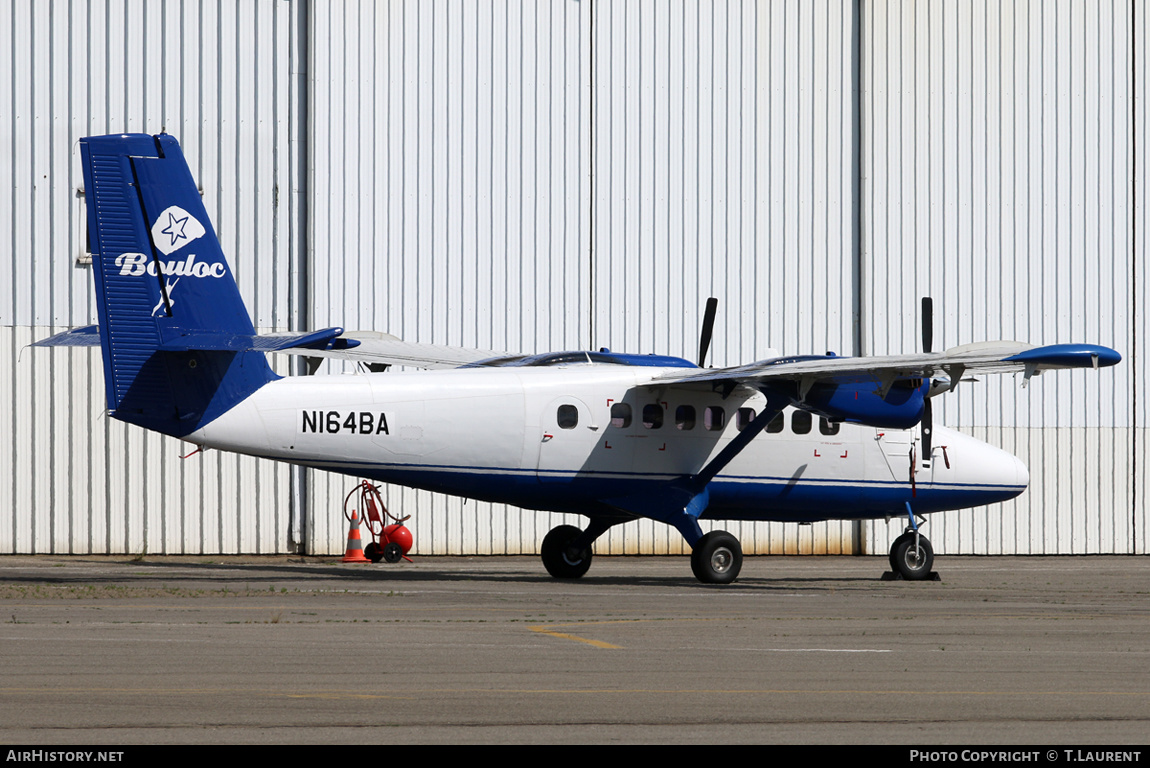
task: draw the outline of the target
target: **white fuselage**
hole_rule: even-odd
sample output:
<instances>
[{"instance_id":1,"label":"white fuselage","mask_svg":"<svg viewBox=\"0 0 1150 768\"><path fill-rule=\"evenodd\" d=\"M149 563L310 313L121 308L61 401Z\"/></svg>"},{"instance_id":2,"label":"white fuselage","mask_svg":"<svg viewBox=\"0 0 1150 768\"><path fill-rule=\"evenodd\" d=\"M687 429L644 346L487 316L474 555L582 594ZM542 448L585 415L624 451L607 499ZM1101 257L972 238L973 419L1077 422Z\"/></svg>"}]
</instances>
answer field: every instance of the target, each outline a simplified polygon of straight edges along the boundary
<instances>
[{"instance_id":1,"label":"white fuselage","mask_svg":"<svg viewBox=\"0 0 1150 768\"><path fill-rule=\"evenodd\" d=\"M280 379L268 384L227 413L186 438L194 443L383 481L537 509L592 513L606 500L642 493L644 488L699 472L745 425L764 405L764 397L751 389L737 388L726 399L703 384L696 388L655 386L650 381L667 369L603 364L575 364L549 367L500 367ZM892 430L846 424L834 425L792 408L753 441L712 480L706 518L807 521L904 515L907 501L920 514L1010 499L1024 491L1029 480L1025 466L1009 453L949 429L936 425L929 465L918 454L918 430Z\"/></svg>"}]
</instances>

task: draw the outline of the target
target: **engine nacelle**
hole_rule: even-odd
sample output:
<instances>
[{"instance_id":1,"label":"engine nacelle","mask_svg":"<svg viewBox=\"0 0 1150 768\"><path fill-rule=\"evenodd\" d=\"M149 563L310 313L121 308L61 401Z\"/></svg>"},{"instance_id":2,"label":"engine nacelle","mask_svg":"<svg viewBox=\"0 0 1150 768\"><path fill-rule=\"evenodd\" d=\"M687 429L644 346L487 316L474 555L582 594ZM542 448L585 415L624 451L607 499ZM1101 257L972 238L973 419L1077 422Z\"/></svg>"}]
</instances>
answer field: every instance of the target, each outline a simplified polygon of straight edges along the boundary
<instances>
[{"instance_id":1,"label":"engine nacelle","mask_svg":"<svg viewBox=\"0 0 1150 768\"><path fill-rule=\"evenodd\" d=\"M896 381L888 390L884 399L876 391L874 382L835 384L820 383L813 385L801 402L795 403L799 407L811 411L832 421L842 421L889 429L908 429L918 424L923 417L925 397L930 388L930 379L905 379Z\"/></svg>"}]
</instances>

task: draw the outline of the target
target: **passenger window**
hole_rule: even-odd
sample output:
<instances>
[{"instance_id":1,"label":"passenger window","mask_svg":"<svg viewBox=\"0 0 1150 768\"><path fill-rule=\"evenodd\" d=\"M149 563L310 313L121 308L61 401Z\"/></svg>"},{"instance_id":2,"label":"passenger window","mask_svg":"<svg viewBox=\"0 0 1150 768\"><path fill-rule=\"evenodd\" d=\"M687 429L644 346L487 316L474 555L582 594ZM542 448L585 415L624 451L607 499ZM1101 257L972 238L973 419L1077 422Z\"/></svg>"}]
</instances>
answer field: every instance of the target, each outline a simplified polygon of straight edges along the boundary
<instances>
[{"instance_id":1,"label":"passenger window","mask_svg":"<svg viewBox=\"0 0 1150 768\"><path fill-rule=\"evenodd\" d=\"M625 428L630 426L632 418L631 406L626 403L614 403L611 408L611 426L618 428Z\"/></svg>"},{"instance_id":2,"label":"passenger window","mask_svg":"<svg viewBox=\"0 0 1150 768\"><path fill-rule=\"evenodd\" d=\"M576 427L578 423L578 410L576 406L568 404L558 406L557 418L558 426L562 429L572 429Z\"/></svg>"},{"instance_id":3,"label":"passenger window","mask_svg":"<svg viewBox=\"0 0 1150 768\"><path fill-rule=\"evenodd\" d=\"M792 431L796 434L807 434L811 431L812 423L812 417L810 412L799 410L793 411L791 423Z\"/></svg>"},{"instance_id":4,"label":"passenger window","mask_svg":"<svg viewBox=\"0 0 1150 768\"><path fill-rule=\"evenodd\" d=\"M738 431L742 431L749 426L756 416L754 409L748 407L738 408L736 416L736 426Z\"/></svg>"},{"instance_id":5,"label":"passenger window","mask_svg":"<svg viewBox=\"0 0 1150 768\"><path fill-rule=\"evenodd\" d=\"M719 406L710 406L705 409L704 416L704 425L707 430L712 431L719 431L723 429L725 425L725 413L723 408Z\"/></svg>"},{"instance_id":6,"label":"passenger window","mask_svg":"<svg viewBox=\"0 0 1150 768\"><path fill-rule=\"evenodd\" d=\"M648 429L660 429L663 423L663 408L658 404L646 404L643 409L643 426Z\"/></svg>"},{"instance_id":7,"label":"passenger window","mask_svg":"<svg viewBox=\"0 0 1150 768\"><path fill-rule=\"evenodd\" d=\"M682 405L677 407L675 418L676 427L680 430L690 430L694 428L696 420L696 411L694 407L689 405Z\"/></svg>"},{"instance_id":8,"label":"passenger window","mask_svg":"<svg viewBox=\"0 0 1150 768\"><path fill-rule=\"evenodd\" d=\"M785 416L784 412L780 412L767 424L766 431L769 433L780 433L784 430L785 424Z\"/></svg>"},{"instance_id":9,"label":"passenger window","mask_svg":"<svg viewBox=\"0 0 1150 768\"><path fill-rule=\"evenodd\" d=\"M840 424L836 422L833 423L829 421L824 417L820 417L819 425L820 433L824 435L837 435L840 428Z\"/></svg>"}]
</instances>

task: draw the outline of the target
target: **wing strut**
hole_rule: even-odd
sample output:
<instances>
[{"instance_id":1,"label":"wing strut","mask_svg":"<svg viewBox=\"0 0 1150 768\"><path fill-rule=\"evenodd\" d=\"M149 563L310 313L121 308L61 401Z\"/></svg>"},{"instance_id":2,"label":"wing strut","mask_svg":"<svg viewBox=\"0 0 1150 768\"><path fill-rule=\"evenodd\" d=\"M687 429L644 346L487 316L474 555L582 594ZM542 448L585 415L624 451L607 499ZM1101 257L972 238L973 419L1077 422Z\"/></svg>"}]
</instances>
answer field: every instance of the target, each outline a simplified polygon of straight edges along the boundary
<instances>
[{"instance_id":1,"label":"wing strut","mask_svg":"<svg viewBox=\"0 0 1150 768\"><path fill-rule=\"evenodd\" d=\"M790 396L782 394L770 387L762 387L761 391L766 398L766 404L762 412L746 427L713 459L697 474L692 478L701 490L745 448L790 402Z\"/></svg>"},{"instance_id":2,"label":"wing strut","mask_svg":"<svg viewBox=\"0 0 1150 768\"><path fill-rule=\"evenodd\" d=\"M791 397L774 387L765 386L760 389L766 398L766 405L761 413L696 474L682 476L656 490L610 499L603 499L604 503L623 511L664 522L676 528L693 549L703 535L697 520L709 505L708 483L720 472L791 402Z\"/></svg>"}]
</instances>

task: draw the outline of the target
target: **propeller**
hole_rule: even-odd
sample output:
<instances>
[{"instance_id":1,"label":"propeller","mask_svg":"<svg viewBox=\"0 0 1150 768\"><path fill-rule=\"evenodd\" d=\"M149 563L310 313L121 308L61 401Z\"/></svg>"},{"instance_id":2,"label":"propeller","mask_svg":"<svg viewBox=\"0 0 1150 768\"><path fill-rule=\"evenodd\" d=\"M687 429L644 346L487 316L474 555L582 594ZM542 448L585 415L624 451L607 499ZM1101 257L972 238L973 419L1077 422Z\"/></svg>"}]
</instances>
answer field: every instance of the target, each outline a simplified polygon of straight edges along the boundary
<instances>
[{"instance_id":1,"label":"propeller","mask_svg":"<svg viewBox=\"0 0 1150 768\"><path fill-rule=\"evenodd\" d=\"M933 302L931 297L923 297L921 301L922 310L921 313L922 331L923 349L924 353L932 353L933 323Z\"/></svg>"},{"instance_id":2,"label":"propeller","mask_svg":"<svg viewBox=\"0 0 1150 768\"><path fill-rule=\"evenodd\" d=\"M701 331L698 364L700 368L705 367L705 361L712 337L714 324L718 302L717 298L711 296L707 301L704 316L703 323Z\"/></svg>"},{"instance_id":3,"label":"propeller","mask_svg":"<svg viewBox=\"0 0 1150 768\"><path fill-rule=\"evenodd\" d=\"M924 409L921 422L922 448L923 463L928 467L931 460L932 452L932 439L933 423L931 398L929 396L924 399ZM933 302L931 297L922 297L921 304L922 343L924 353L931 353L933 341Z\"/></svg>"}]
</instances>

